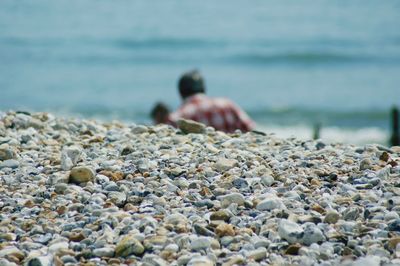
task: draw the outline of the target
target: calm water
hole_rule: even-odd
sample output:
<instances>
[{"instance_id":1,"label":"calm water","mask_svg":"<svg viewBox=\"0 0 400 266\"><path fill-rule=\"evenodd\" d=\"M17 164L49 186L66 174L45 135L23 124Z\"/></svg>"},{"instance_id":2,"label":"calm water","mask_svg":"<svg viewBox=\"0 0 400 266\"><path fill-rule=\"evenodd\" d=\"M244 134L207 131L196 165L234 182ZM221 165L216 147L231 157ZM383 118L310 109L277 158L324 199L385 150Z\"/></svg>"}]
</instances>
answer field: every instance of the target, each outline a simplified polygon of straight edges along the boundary
<instances>
[{"instance_id":1,"label":"calm water","mask_svg":"<svg viewBox=\"0 0 400 266\"><path fill-rule=\"evenodd\" d=\"M209 95L230 97L246 109L262 128L283 135L292 134L308 136L310 125L318 121L325 125L321 136L328 139L351 142L385 141L388 133L388 109L395 104L400 105L400 0L362 0L358 1L338 0L210 1L171 1L41 0L0 0L0 110L24 109L90 117L114 118L149 123L148 113L155 101L162 100L175 109L180 103L176 88L177 79L184 70L199 68L205 74Z\"/></svg>"}]
</instances>

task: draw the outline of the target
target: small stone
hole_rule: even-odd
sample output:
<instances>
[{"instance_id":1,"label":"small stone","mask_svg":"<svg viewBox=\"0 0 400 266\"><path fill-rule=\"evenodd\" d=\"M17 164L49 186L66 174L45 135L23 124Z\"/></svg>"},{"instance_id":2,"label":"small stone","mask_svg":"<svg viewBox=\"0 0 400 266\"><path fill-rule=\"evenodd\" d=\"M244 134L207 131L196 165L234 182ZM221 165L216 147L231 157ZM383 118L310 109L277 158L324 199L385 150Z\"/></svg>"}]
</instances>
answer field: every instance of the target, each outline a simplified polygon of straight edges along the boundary
<instances>
[{"instance_id":1,"label":"small stone","mask_svg":"<svg viewBox=\"0 0 400 266\"><path fill-rule=\"evenodd\" d=\"M179 246L176 244L171 244L167 245L164 249L166 251L168 251L174 253L179 251Z\"/></svg>"},{"instance_id":2,"label":"small stone","mask_svg":"<svg viewBox=\"0 0 400 266\"><path fill-rule=\"evenodd\" d=\"M304 232L302 228L297 224L291 221L284 219L283 219L279 222L278 227L278 233L281 238L286 240L291 244L299 242L299 241L303 236Z\"/></svg>"},{"instance_id":3,"label":"small stone","mask_svg":"<svg viewBox=\"0 0 400 266\"><path fill-rule=\"evenodd\" d=\"M114 248L106 247L102 248L98 248L93 250L93 254L98 257L112 257L114 256L114 252L115 252Z\"/></svg>"},{"instance_id":4,"label":"small stone","mask_svg":"<svg viewBox=\"0 0 400 266\"><path fill-rule=\"evenodd\" d=\"M111 191L110 193L109 191L108 197L110 200L112 202L119 207L123 207L126 201L126 194L121 192Z\"/></svg>"},{"instance_id":5,"label":"small stone","mask_svg":"<svg viewBox=\"0 0 400 266\"><path fill-rule=\"evenodd\" d=\"M15 153L12 149L7 146L9 145L3 145L5 146L0 146L0 161L4 161L17 158Z\"/></svg>"},{"instance_id":6,"label":"small stone","mask_svg":"<svg viewBox=\"0 0 400 266\"><path fill-rule=\"evenodd\" d=\"M84 238L85 240L85 236L82 232L76 233L78 232L73 232L68 236L70 237L68 237L70 241L77 242L79 242L83 240Z\"/></svg>"},{"instance_id":7,"label":"small stone","mask_svg":"<svg viewBox=\"0 0 400 266\"><path fill-rule=\"evenodd\" d=\"M133 147L129 145L128 145L124 147L121 152L121 156L123 156L133 153L134 151Z\"/></svg>"},{"instance_id":8,"label":"small stone","mask_svg":"<svg viewBox=\"0 0 400 266\"><path fill-rule=\"evenodd\" d=\"M243 195L239 193L232 193L224 196L222 196L221 204L223 208L225 208L234 203L238 204L239 206L243 206L245 201L245 199Z\"/></svg>"},{"instance_id":9,"label":"small stone","mask_svg":"<svg viewBox=\"0 0 400 266\"><path fill-rule=\"evenodd\" d=\"M361 171L365 170L373 168L372 167L372 161L370 159L366 158L362 160L361 159L360 165L360 169Z\"/></svg>"},{"instance_id":10,"label":"small stone","mask_svg":"<svg viewBox=\"0 0 400 266\"><path fill-rule=\"evenodd\" d=\"M390 239L389 238L388 245L388 246L390 250L396 250L397 245L400 244L400 236L396 236L398 237L394 237Z\"/></svg>"},{"instance_id":11,"label":"small stone","mask_svg":"<svg viewBox=\"0 0 400 266\"><path fill-rule=\"evenodd\" d=\"M381 264L381 260L379 257L375 256L368 256L360 258L353 262L352 266L380 266Z\"/></svg>"},{"instance_id":12,"label":"small stone","mask_svg":"<svg viewBox=\"0 0 400 266\"><path fill-rule=\"evenodd\" d=\"M387 230L391 231L395 231L400 232L400 219L395 219L397 220L394 220L388 224L388 228Z\"/></svg>"},{"instance_id":13,"label":"small stone","mask_svg":"<svg viewBox=\"0 0 400 266\"><path fill-rule=\"evenodd\" d=\"M11 159L7 160L6 160L0 163L0 169L5 168L9 168L14 169L18 168L20 164L17 160Z\"/></svg>"},{"instance_id":14,"label":"small stone","mask_svg":"<svg viewBox=\"0 0 400 266\"><path fill-rule=\"evenodd\" d=\"M64 194L68 187L68 185L64 183L57 183L56 185L55 183L54 190L57 194Z\"/></svg>"},{"instance_id":15,"label":"small stone","mask_svg":"<svg viewBox=\"0 0 400 266\"><path fill-rule=\"evenodd\" d=\"M381 161L388 162L390 158L390 156L388 152L384 151L384 153L383 151L379 158Z\"/></svg>"},{"instance_id":16,"label":"small stone","mask_svg":"<svg viewBox=\"0 0 400 266\"><path fill-rule=\"evenodd\" d=\"M334 210L329 210L326 214L324 219L324 223L334 224L337 223L340 218L340 217L339 213Z\"/></svg>"},{"instance_id":17,"label":"small stone","mask_svg":"<svg viewBox=\"0 0 400 266\"><path fill-rule=\"evenodd\" d=\"M220 210L220 211L213 212L210 216L210 220L222 220L226 222L230 222L229 221L231 217L231 215L228 211L224 210Z\"/></svg>"},{"instance_id":18,"label":"small stone","mask_svg":"<svg viewBox=\"0 0 400 266\"><path fill-rule=\"evenodd\" d=\"M95 174L93 170L91 168L83 166L79 166L81 167L76 167L72 168L71 173L70 171L69 182L72 183L77 184L89 182L94 180Z\"/></svg>"},{"instance_id":19,"label":"small stone","mask_svg":"<svg viewBox=\"0 0 400 266\"><path fill-rule=\"evenodd\" d=\"M194 227L195 232L200 235L206 236L215 237L215 233L211 231L205 227L201 225L197 224L194 224L193 229Z\"/></svg>"},{"instance_id":20,"label":"small stone","mask_svg":"<svg viewBox=\"0 0 400 266\"><path fill-rule=\"evenodd\" d=\"M229 266L240 265L244 265L246 263L246 259L243 256L239 255L235 255L233 256L226 262L221 265L224 266Z\"/></svg>"},{"instance_id":21,"label":"small stone","mask_svg":"<svg viewBox=\"0 0 400 266\"><path fill-rule=\"evenodd\" d=\"M276 209L286 209L286 207L282 201L279 198L275 197L270 197L263 200L257 204L256 209L262 211L270 211Z\"/></svg>"},{"instance_id":22,"label":"small stone","mask_svg":"<svg viewBox=\"0 0 400 266\"><path fill-rule=\"evenodd\" d=\"M304 233L302 238L301 240L303 244L308 245L312 245L310 244L321 242L325 240L325 237L320 229L313 223L305 223L303 226Z\"/></svg>"},{"instance_id":23,"label":"small stone","mask_svg":"<svg viewBox=\"0 0 400 266\"><path fill-rule=\"evenodd\" d=\"M228 236L233 236L235 235L235 231L232 225L224 223L221 223L216 227L215 232L219 237Z\"/></svg>"},{"instance_id":24,"label":"small stone","mask_svg":"<svg viewBox=\"0 0 400 266\"><path fill-rule=\"evenodd\" d=\"M115 255L118 257L126 257L132 254L136 255L138 256L143 254L145 250L145 249L141 243L137 239L132 236L127 235L123 238L117 245L115 249Z\"/></svg>"},{"instance_id":25,"label":"small stone","mask_svg":"<svg viewBox=\"0 0 400 266\"><path fill-rule=\"evenodd\" d=\"M61 167L64 171L68 171L69 170L74 166L75 166L80 159L81 158L82 150L80 147L76 146L70 146L72 147L68 147L64 148L61 154Z\"/></svg>"},{"instance_id":26,"label":"small stone","mask_svg":"<svg viewBox=\"0 0 400 266\"><path fill-rule=\"evenodd\" d=\"M386 213L384 217L385 221L389 221L393 220L398 219L400 218L399 214L396 212L393 211Z\"/></svg>"},{"instance_id":27,"label":"small stone","mask_svg":"<svg viewBox=\"0 0 400 266\"><path fill-rule=\"evenodd\" d=\"M261 178L261 182L263 185L268 187L272 185L275 181L275 179L271 176L264 176L262 177Z\"/></svg>"},{"instance_id":28,"label":"small stone","mask_svg":"<svg viewBox=\"0 0 400 266\"><path fill-rule=\"evenodd\" d=\"M56 242L58 243L51 244L49 247L49 251L51 254L55 254L60 251L63 250L68 250L69 246L69 243L67 242Z\"/></svg>"},{"instance_id":29,"label":"small stone","mask_svg":"<svg viewBox=\"0 0 400 266\"><path fill-rule=\"evenodd\" d=\"M165 218L165 222L168 224L171 224L176 225L181 223L185 223L187 222L187 218L183 215L179 213L175 213L170 215Z\"/></svg>"},{"instance_id":30,"label":"small stone","mask_svg":"<svg viewBox=\"0 0 400 266\"><path fill-rule=\"evenodd\" d=\"M40 256L32 258L31 259L27 261L27 265L32 266L51 266L52 264L52 260L53 260L51 255L46 255L48 256Z\"/></svg>"},{"instance_id":31,"label":"small stone","mask_svg":"<svg viewBox=\"0 0 400 266\"><path fill-rule=\"evenodd\" d=\"M25 257L24 253L20 250L17 248L13 246L9 246L11 247L6 247L0 250L0 258L3 258L7 256L12 256L16 258L20 261L22 261Z\"/></svg>"},{"instance_id":32,"label":"small stone","mask_svg":"<svg viewBox=\"0 0 400 266\"><path fill-rule=\"evenodd\" d=\"M359 214L359 212L358 208L352 207L348 208L343 212L343 219L347 221L354 221L358 218Z\"/></svg>"},{"instance_id":33,"label":"small stone","mask_svg":"<svg viewBox=\"0 0 400 266\"><path fill-rule=\"evenodd\" d=\"M17 240L16 239L16 235L12 233L1 233L0 231L0 242L3 241L8 242Z\"/></svg>"},{"instance_id":34,"label":"small stone","mask_svg":"<svg viewBox=\"0 0 400 266\"><path fill-rule=\"evenodd\" d=\"M192 120L183 119L179 119L177 122L177 125L180 130L186 134L193 133L198 133L200 134L205 132L205 125Z\"/></svg>"},{"instance_id":35,"label":"small stone","mask_svg":"<svg viewBox=\"0 0 400 266\"><path fill-rule=\"evenodd\" d=\"M232 168L237 164L237 161L233 159L221 158L214 164L214 169L219 172L223 172L227 171Z\"/></svg>"},{"instance_id":36,"label":"small stone","mask_svg":"<svg viewBox=\"0 0 400 266\"><path fill-rule=\"evenodd\" d=\"M301 244L297 243L289 245L289 247L285 250L285 254L290 255L298 255L299 251L302 246Z\"/></svg>"},{"instance_id":37,"label":"small stone","mask_svg":"<svg viewBox=\"0 0 400 266\"><path fill-rule=\"evenodd\" d=\"M208 249L211 245L211 239L213 238L203 237L199 237L191 241L190 246L191 250L196 251Z\"/></svg>"},{"instance_id":38,"label":"small stone","mask_svg":"<svg viewBox=\"0 0 400 266\"><path fill-rule=\"evenodd\" d=\"M148 132L149 129L147 129L149 128L143 125L138 125L136 126L131 130L133 134L140 134Z\"/></svg>"},{"instance_id":39,"label":"small stone","mask_svg":"<svg viewBox=\"0 0 400 266\"><path fill-rule=\"evenodd\" d=\"M258 248L247 253L246 257L249 259L255 260L256 261L260 261L264 259L266 257L267 249L263 247Z\"/></svg>"},{"instance_id":40,"label":"small stone","mask_svg":"<svg viewBox=\"0 0 400 266\"><path fill-rule=\"evenodd\" d=\"M214 262L209 259L210 258L203 256L199 256L201 257L195 257L191 259L190 260L187 264L187 266L214 266Z\"/></svg>"}]
</instances>

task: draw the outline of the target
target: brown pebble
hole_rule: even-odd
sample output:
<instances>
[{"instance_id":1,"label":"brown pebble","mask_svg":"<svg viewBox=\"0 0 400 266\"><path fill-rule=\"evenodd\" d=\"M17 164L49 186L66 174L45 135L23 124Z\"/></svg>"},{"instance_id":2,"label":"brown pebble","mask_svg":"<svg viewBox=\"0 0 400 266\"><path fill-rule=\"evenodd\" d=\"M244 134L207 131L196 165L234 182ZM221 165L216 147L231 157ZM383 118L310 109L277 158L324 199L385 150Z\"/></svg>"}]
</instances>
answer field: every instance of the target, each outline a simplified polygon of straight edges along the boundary
<instances>
[{"instance_id":1,"label":"brown pebble","mask_svg":"<svg viewBox=\"0 0 400 266\"><path fill-rule=\"evenodd\" d=\"M226 222L228 222L229 221L231 216L230 215L227 211L221 210L220 211L214 212L211 214L210 219L211 220L222 220Z\"/></svg>"},{"instance_id":2,"label":"brown pebble","mask_svg":"<svg viewBox=\"0 0 400 266\"><path fill-rule=\"evenodd\" d=\"M34 202L31 200L27 200L24 205L26 207L31 208L35 206Z\"/></svg>"},{"instance_id":3,"label":"brown pebble","mask_svg":"<svg viewBox=\"0 0 400 266\"><path fill-rule=\"evenodd\" d=\"M101 171L98 173L106 176L110 178L111 180L117 182L115 181L119 181L123 179L124 179L124 174L122 172L118 171L114 172L106 170L102 170L104 171Z\"/></svg>"},{"instance_id":4,"label":"brown pebble","mask_svg":"<svg viewBox=\"0 0 400 266\"><path fill-rule=\"evenodd\" d=\"M400 243L400 236L395 237L391 238L388 242L388 246L390 250L396 250L397 245Z\"/></svg>"},{"instance_id":5,"label":"brown pebble","mask_svg":"<svg viewBox=\"0 0 400 266\"><path fill-rule=\"evenodd\" d=\"M321 214L325 214L326 210L325 212L325 209L318 204L316 204L316 203L312 205L311 208L313 210Z\"/></svg>"},{"instance_id":6,"label":"brown pebble","mask_svg":"<svg viewBox=\"0 0 400 266\"><path fill-rule=\"evenodd\" d=\"M320 186L321 185L320 181L319 181L316 179L312 179L310 183L312 186Z\"/></svg>"},{"instance_id":7,"label":"brown pebble","mask_svg":"<svg viewBox=\"0 0 400 266\"><path fill-rule=\"evenodd\" d=\"M288 255L298 255L298 252L302 246L300 245L302 244L296 243L295 244L291 244L285 251L285 254Z\"/></svg>"},{"instance_id":8,"label":"brown pebble","mask_svg":"<svg viewBox=\"0 0 400 266\"><path fill-rule=\"evenodd\" d=\"M56 266L63 266L64 264L60 258L59 256L54 256L54 260L53 258L54 264Z\"/></svg>"},{"instance_id":9,"label":"brown pebble","mask_svg":"<svg viewBox=\"0 0 400 266\"><path fill-rule=\"evenodd\" d=\"M115 265L113 264L120 265L121 263L121 262L119 258L110 258L108 261L108 265Z\"/></svg>"},{"instance_id":10,"label":"brown pebble","mask_svg":"<svg viewBox=\"0 0 400 266\"><path fill-rule=\"evenodd\" d=\"M56 211L59 215L62 215L66 212L67 208L66 206L61 206L57 208Z\"/></svg>"},{"instance_id":11,"label":"brown pebble","mask_svg":"<svg viewBox=\"0 0 400 266\"><path fill-rule=\"evenodd\" d=\"M385 151L384 151L379 158L380 160L385 162L389 161L390 157L390 155Z\"/></svg>"},{"instance_id":12,"label":"brown pebble","mask_svg":"<svg viewBox=\"0 0 400 266\"><path fill-rule=\"evenodd\" d=\"M81 233L72 232L69 236L69 240L75 242L79 242L83 240L84 238L85 240L85 236L80 232Z\"/></svg>"},{"instance_id":13,"label":"brown pebble","mask_svg":"<svg viewBox=\"0 0 400 266\"><path fill-rule=\"evenodd\" d=\"M232 225L231 224L221 223L216 227L215 232L219 237L228 236L235 236L235 231Z\"/></svg>"},{"instance_id":14,"label":"brown pebble","mask_svg":"<svg viewBox=\"0 0 400 266\"><path fill-rule=\"evenodd\" d=\"M130 203L126 203L124 207L124 211L132 211L137 212L138 210L138 208L134 205Z\"/></svg>"}]
</instances>

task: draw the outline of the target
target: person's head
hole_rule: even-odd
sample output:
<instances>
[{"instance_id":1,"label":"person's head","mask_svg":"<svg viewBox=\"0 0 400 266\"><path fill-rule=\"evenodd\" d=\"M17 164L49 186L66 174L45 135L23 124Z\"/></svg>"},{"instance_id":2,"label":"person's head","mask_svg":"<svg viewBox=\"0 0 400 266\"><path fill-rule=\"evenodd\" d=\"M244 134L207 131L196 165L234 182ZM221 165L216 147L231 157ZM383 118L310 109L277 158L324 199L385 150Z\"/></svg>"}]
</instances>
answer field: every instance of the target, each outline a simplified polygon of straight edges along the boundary
<instances>
[{"instance_id":1,"label":"person's head","mask_svg":"<svg viewBox=\"0 0 400 266\"><path fill-rule=\"evenodd\" d=\"M203 78L200 73L196 70L192 70L183 74L180 78L178 84L179 92L182 98L184 99L198 93L205 93L205 83Z\"/></svg>"},{"instance_id":2,"label":"person's head","mask_svg":"<svg viewBox=\"0 0 400 266\"><path fill-rule=\"evenodd\" d=\"M151 112L151 116L155 124L166 123L168 119L168 116L170 112L169 108L164 104L160 102L153 107L153 108Z\"/></svg>"}]
</instances>

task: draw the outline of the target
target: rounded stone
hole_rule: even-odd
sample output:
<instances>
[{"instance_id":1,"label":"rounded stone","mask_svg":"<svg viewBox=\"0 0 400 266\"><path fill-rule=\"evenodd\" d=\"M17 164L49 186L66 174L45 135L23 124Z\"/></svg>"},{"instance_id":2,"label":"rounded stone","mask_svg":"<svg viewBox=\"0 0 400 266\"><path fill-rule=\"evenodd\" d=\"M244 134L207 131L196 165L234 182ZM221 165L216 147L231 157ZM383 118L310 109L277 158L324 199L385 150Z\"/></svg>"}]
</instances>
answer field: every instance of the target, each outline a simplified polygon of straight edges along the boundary
<instances>
[{"instance_id":1,"label":"rounded stone","mask_svg":"<svg viewBox=\"0 0 400 266\"><path fill-rule=\"evenodd\" d=\"M78 184L85 183L91 181L93 181L95 177L95 173L93 169L85 166L78 166L80 167L75 167L71 169L69 177L69 182L71 183Z\"/></svg>"},{"instance_id":2,"label":"rounded stone","mask_svg":"<svg viewBox=\"0 0 400 266\"><path fill-rule=\"evenodd\" d=\"M132 254L135 255L141 255L144 253L145 249L141 243L137 239L132 236L126 236L118 243L115 249L115 255L118 257L126 257Z\"/></svg>"}]
</instances>

